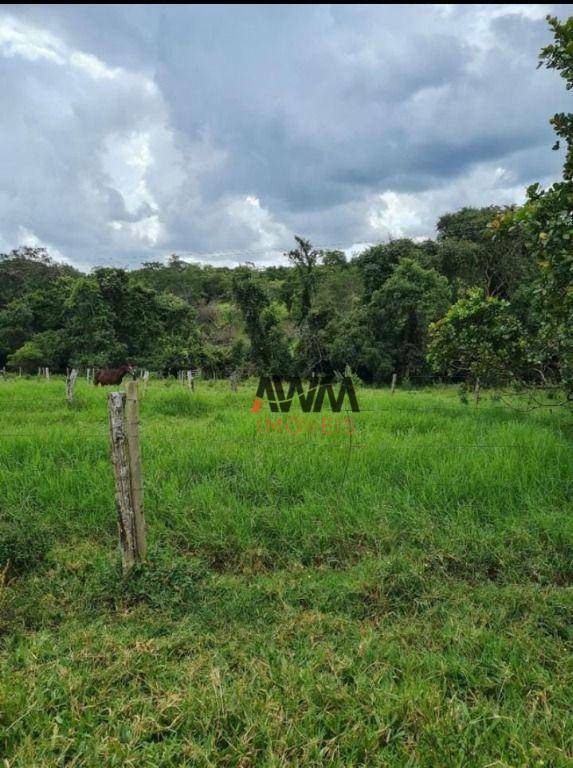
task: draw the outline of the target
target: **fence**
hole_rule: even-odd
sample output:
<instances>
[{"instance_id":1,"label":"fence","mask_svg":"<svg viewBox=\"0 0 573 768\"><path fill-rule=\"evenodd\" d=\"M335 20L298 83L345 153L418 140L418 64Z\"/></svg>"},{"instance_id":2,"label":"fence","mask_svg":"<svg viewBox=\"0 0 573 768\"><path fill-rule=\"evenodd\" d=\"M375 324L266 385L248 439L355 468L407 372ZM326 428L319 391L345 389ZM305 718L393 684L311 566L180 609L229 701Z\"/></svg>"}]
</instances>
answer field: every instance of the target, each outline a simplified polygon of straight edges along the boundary
<instances>
[{"instance_id":1,"label":"fence","mask_svg":"<svg viewBox=\"0 0 573 768\"><path fill-rule=\"evenodd\" d=\"M123 570L126 574L137 563L145 560L147 550L145 521L143 501L143 480L139 432L139 402L137 381L133 380L127 383L127 392L117 391L109 392L108 405L111 457L115 482L115 493L118 527ZM79 373L76 368L66 371L65 382L65 396L68 404L73 405L75 386ZM179 371L176 378L185 386L194 393L196 376L201 371L189 369ZM148 370L141 370L140 378L145 392L151 375ZM50 371L48 367L38 367L38 375L50 382ZM89 366L86 370L86 383L94 383L95 369ZM231 379L231 390L237 393L238 377L234 373ZM6 369L1 369L0 377L6 381ZM21 368L17 374L21 378Z\"/></svg>"},{"instance_id":2,"label":"fence","mask_svg":"<svg viewBox=\"0 0 573 768\"><path fill-rule=\"evenodd\" d=\"M128 381L127 392L112 391L108 397L109 430L111 449L111 458L115 488L115 499L123 568L126 573L137 563L145 559L147 549L143 489L143 472L141 459L138 386L138 381ZM524 450L527 446L516 444L499 444L484 442L465 443L459 442L440 445L440 450ZM360 413L375 415L400 412L419 413L427 409L403 403L403 399L391 399L386 407L360 407ZM74 389L80 373L73 368L65 377L67 403L74 404ZM354 451L360 446L350 433L346 446L347 457L343 475L344 481ZM187 371L179 379L180 384L185 387L196 380ZM233 375L230 380L232 394L237 394L239 387L238 375ZM439 407L442 411L459 409L459 404L442 403ZM478 385L476 389L475 406L479 405L485 395ZM394 395L397 389L397 382L394 378L389 392ZM149 378L142 377L139 386L143 388ZM4 430L2 434L9 437L11 432ZM559 406L561 402L555 402L554 406ZM412 390L410 394L416 394L416 390ZM93 433L93 426L88 430Z\"/></svg>"},{"instance_id":3,"label":"fence","mask_svg":"<svg viewBox=\"0 0 573 768\"><path fill-rule=\"evenodd\" d=\"M200 369L179 369L176 374L177 379L180 384L186 386L189 390L194 392L196 389L196 383L200 378L202 373ZM66 399L69 404L73 403L74 399L74 390L76 381L79 375L79 370L76 368L66 370L65 380L66 386ZM163 378L160 374L150 372L148 369L140 369L139 374L139 378L142 382L144 391L146 391L152 375L157 378ZM240 376L238 372L234 371L229 377L230 388L233 393L237 393ZM40 366L37 370L37 376L43 378L47 381L51 381L51 375L49 367ZM85 370L85 376L87 384L93 384L95 380L96 369L88 366ZM9 375L5 367L0 370L0 379L4 380L8 380ZM18 368L18 378L22 378L22 369Z\"/></svg>"},{"instance_id":4,"label":"fence","mask_svg":"<svg viewBox=\"0 0 573 768\"><path fill-rule=\"evenodd\" d=\"M124 572L129 571L135 563L144 561L146 553L146 533L143 506L143 485L139 436L139 407L136 381L128 382L127 392L110 392L108 399L108 404L111 444L111 454L115 480L118 523L123 568Z\"/></svg>"}]
</instances>

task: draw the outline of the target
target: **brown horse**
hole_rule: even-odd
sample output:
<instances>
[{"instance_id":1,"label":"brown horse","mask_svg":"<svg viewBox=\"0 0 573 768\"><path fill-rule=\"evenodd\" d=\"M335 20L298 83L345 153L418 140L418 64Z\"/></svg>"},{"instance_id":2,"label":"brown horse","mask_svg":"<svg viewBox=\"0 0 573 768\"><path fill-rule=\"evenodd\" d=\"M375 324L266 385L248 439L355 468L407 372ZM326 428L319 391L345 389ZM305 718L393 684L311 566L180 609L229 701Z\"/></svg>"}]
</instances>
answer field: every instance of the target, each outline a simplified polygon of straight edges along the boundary
<instances>
[{"instance_id":1,"label":"brown horse","mask_svg":"<svg viewBox=\"0 0 573 768\"><path fill-rule=\"evenodd\" d=\"M134 374L134 369L129 365L125 364L115 369L104 369L97 372L94 377L94 384L104 386L120 384L124 376L128 373L132 375Z\"/></svg>"}]
</instances>

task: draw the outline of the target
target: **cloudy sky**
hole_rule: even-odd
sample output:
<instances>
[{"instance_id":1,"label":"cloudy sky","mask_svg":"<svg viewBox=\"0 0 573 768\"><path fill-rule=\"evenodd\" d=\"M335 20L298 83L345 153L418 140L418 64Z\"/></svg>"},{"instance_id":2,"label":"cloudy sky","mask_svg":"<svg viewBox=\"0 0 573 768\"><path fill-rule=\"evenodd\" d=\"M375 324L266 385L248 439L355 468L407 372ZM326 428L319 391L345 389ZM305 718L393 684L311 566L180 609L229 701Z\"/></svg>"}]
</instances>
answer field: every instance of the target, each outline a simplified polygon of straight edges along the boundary
<instances>
[{"instance_id":1,"label":"cloudy sky","mask_svg":"<svg viewBox=\"0 0 573 768\"><path fill-rule=\"evenodd\" d=\"M433 235L437 215L467 205L521 201L524 187L532 181L549 182L559 174L561 158L550 150L554 139L547 119L553 112L571 109L570 97L556 73L536 69L538 49L550 39L544 15L571 16L573 5L295 6L7 6L0 6L0 62L2 85L0 120L0 250L37 243L80 266L105 264L133 265L177 252L211 263L268 262L275 260L297 232L323 247L384 241L391 237Z\"/></svg>"}]
</instances>

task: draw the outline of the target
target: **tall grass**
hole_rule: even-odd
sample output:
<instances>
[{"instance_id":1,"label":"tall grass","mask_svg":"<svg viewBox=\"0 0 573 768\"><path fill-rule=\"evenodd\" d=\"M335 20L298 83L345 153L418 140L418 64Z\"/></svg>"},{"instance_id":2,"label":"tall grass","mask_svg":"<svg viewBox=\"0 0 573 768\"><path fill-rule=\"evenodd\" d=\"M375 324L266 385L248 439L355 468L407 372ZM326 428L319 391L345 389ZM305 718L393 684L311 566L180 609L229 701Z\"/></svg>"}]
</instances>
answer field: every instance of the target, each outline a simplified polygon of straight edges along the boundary
<instances>
[{"instance_id":1,"label":"tall grass","mask_svg":"<svg viewBox=\"0 0 573 768\"><path fill-rule=\"evenodd\" d=\"M141 434L151 561L126 580L120 577L105 392L78 380L75 404L66 404L63 381L0 381L0 569L5 575L0 595L0 629L3 633L0 675L0 742L10 766L102 765L498 765L570 764L573 760L571 719L573 556L571 415L558 408L526 413L484 396L479 406L460 404L453 388L409 392L361 391L352 434L261 432L250 409L255 386L244 386L234 395L226 384L201 383L194 394L177 383L153 382L141 400Z\"/></svg>"}]
</instances>

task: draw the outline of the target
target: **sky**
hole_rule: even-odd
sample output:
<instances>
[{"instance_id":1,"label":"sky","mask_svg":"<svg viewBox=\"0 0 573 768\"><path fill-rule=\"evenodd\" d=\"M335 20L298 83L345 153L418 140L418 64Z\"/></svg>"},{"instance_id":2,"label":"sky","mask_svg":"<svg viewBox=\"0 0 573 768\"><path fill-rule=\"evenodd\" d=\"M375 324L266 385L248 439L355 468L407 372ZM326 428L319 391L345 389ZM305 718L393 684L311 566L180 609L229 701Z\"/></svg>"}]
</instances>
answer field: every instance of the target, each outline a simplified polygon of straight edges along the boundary
<instances>
[{"instance_id":1,"label":"sky","mask_svg":"<svg viewBox=\"0 0 573 768\"><path fill-rule=\"evenodd\" d=\"M551 40L545 17L549 12L563 18L573 14L573 5L186 5L0 5L0 252L22 245L43 245L54 256L84 268L100 265L135 266L177 253L193 261L230 265L248 260L261 264L278 263L296 234L309 238L317 247L352 249L393 238L434 236L437 217L462 207L521 202L527 185L535 181L548 184L558 177L563 159L551 149L554 137L547 119L557 111L571 111L571 99L557 73L536 68L539 48Z\"/></svg>"}]
</instances>

